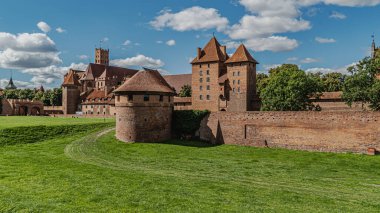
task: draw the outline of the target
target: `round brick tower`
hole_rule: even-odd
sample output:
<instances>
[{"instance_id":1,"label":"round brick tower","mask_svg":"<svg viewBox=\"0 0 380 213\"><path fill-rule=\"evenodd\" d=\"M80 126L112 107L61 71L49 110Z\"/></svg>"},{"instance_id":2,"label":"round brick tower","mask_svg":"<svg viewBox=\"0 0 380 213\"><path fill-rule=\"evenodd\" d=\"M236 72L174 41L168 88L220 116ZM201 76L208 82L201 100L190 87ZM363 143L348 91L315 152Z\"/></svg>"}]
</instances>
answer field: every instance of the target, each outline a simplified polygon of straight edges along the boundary
<instances>
[{"instance_id":1,"label":"round brick tower","mask_svg":"<svg viewBox=\"0 0 380 213\"><path fill-rule=\"evenodd\" d=\"M168 84L158 71L154 70L145 69L135 74L132 78L128 79L124 84L114 91L115 95L116 117L116 137L120 140L126 142L158 142L167 140L171 138L171 127L173 107L173 97L175 93L174 89Z\"/></svg>"}]
</instances>

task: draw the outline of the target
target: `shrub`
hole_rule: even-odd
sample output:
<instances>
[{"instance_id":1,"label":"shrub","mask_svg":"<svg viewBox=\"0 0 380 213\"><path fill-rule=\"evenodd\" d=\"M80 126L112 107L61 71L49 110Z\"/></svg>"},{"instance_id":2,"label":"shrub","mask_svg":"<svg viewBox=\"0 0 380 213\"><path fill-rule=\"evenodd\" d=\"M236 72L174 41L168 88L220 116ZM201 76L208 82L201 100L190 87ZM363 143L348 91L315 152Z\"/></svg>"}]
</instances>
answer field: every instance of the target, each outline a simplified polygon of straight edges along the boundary
<instances>
[{"instance_id":1,"label":"shrub","mask_svg":"<svg viewBox=\"0 0 380 213\"><path fill-rule=\"evenodd\" d=\"M200 127L200 124L202 120L205 116L209 114L209 111L187 110L185 111L174 111L173 116L173 131L178 135L190 134L194 134Z\"/></svg>"}]
</instances>

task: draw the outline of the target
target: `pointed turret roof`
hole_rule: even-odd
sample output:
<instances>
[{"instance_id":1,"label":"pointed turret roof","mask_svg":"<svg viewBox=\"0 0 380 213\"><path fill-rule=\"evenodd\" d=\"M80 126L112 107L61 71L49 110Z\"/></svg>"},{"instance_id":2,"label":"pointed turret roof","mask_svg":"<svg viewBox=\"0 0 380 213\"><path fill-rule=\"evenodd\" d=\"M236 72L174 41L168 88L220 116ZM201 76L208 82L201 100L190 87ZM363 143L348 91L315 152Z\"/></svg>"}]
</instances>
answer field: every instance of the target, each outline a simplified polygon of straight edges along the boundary
<instances>
[{"instance_id":1,"label":"pointed turret roof","mask_svg":"<svg viewBox=\"0 0 380 213\"><path fill-rule=\"evenodd\" d=\"M9 90L16 89L18 88L14 85L12 77L11 77L8 84L5 88L5 89Z\"/></svg>"},{"instance_id":2,"label":"pointed turret roof","mask_svg":"<svg viewBox=\"0 0 380 213\"><path fill-rule=\"evenodd\" d=\"M115 93L122 92L149 92L166 93L175 94L174 90L166 81L157 70L144 69L144 70L137 72L133 77L128 80L121 86L117 89L116 88Z\"/></svg>"},{"instance_id":3,"label":"pointed turret roof","mask_svg":"<svg viewBox=\"0 0 380 213\"><path fill-rule=\"evenodd\" d=\"M241 44L237 49L236 51L231 58L230 58L224 63L228 63L245 62L251 62L257 64L259 64L252 56L246 48L244 44Z\"/></svg>"},{"instance_id":4,"label":"pointed turret roof","mask_svg":"<svg viewBox=\"0 0 380 213\"><path fill-rule=\"evenodd\" d=\"M219 43L215 37L213 37L206 45L201 51L201 53L199 57L198 56L191 62L192 64L196 63L211 62L219 61L224 62L227 58L228 60L228 55L222 52L220 43Z\"/></svg>"},{"instance_id":5,"label":"pointed turret roof","mask_svg":"<svg viewBox=\"0 0 380 213\"><path fill-rule=\"evenodd\" d=\"M79 80L77 76L73 70L70 70L66 76L64 77L64 81L62 85L74 85L78 86L80 85Z\"/></svg>"}]
</instances>

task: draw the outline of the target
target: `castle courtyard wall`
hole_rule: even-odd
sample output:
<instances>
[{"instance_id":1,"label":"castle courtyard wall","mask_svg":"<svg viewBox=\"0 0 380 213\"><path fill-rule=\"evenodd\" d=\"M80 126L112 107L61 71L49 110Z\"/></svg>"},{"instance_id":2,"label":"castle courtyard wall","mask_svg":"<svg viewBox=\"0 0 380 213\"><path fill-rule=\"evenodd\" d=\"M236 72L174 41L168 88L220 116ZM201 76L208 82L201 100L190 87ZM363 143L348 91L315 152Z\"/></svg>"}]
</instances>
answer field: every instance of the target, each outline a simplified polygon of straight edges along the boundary
<instances>
[{"instance_id":1,"label":"castle courtyard wall","mask_svg":"<svg viewBox=\"0 0 380 213\"><path fill-rule=\"evenodd\" d=\"M212 113L202 121L199 133L201 139L216 144L226 144L241 145L263 147L271 147L304 150L330 152L345 152L366 153L369 148L375 148L380 151L380 113L374 112L364 112L347 111L343 112L241 112L218 112Z\"/></svg>"}]
</instances>

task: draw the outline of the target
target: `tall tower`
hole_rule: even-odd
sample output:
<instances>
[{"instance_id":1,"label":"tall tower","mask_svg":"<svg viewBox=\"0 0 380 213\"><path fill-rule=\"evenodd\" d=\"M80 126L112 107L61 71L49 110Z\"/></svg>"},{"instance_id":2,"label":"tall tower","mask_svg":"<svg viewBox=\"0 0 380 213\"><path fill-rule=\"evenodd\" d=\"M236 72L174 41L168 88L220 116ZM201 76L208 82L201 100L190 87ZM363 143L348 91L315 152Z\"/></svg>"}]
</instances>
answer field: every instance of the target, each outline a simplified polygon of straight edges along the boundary
<instances>
[{"instance_id":1,"label":"tall tower","mask_svg":"<svg viewBox=\"0 0 380 213\"><path fill-rule=\"evenodd\" d=\"M254 105L253 101L256 96L256 66L258 63L251 55L244 45L241 44L231 58L230 58L225 62L227 65L227 75L229 82L229 86L231 89L229 90L228 111L236 112L243 111L252 111Z\"/></svg>"},{"instance_id":2,"label":"tall tower","mask_svg":"<svg viewBox=\"0 0 380 213\"><path fill-rule=\"evenodd\" d=\"M109 49L96 48L95 51L95 64L109 65Z\"/></svg>"},{"instance_id":3,"label":"tall tower","mask_svg":"<svg viewBox=\"0 0 380 213\"><path fill-rule=\"evenodd\" d=\"M14 85L14 84L12 76L13 76L13 74L11 71L11 75L8 85L4 88L8 90L14 90L18 88Z\"/></svg>"},{"instance_id":4,"label":"tall tower","mask_svg":"<svg viewBox=\"0 0 380 213\"><path fill-rule=\"evenodd\" d=\"M80 89L79 91L80 84L78 78L75 74L73 70L70 69L68 73L65 75L63 84L62 85L62 105L64 114L75 114L78 109L78 105L80 102Z\"/></svg>"},{"instance_id":5,"label":"tall tower","mask_svg":"<svg viewBox=\"0 0 380 213\"><path fill-rule=\"evenodd\" d=\"M214 36L206 45L203 49L199 48L197 50L197 57L191 62L192 66L192 105L194 110L209 110L213 112L219 111L220 88L219 81L220 77L226 73L226 66L224 63L228 58L225 46L221 46Z\"/></svg>"}]
</instances>

